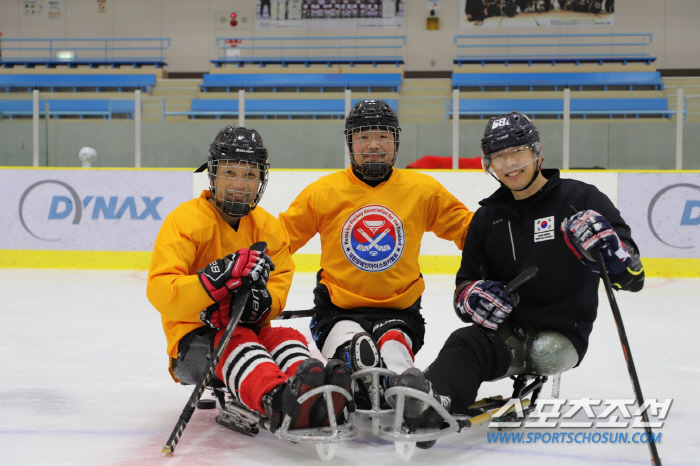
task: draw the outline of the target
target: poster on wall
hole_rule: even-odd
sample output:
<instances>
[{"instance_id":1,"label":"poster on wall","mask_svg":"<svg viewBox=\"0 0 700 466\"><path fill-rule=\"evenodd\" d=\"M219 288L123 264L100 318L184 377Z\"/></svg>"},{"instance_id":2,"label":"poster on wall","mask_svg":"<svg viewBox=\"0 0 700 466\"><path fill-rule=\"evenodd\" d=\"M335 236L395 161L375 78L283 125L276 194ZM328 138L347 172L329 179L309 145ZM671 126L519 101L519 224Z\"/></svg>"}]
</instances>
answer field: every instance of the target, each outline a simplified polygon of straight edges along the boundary
<instances>
[{"instance_id":1,"label":"poster on wall","mask_svg":"<svg viewBox=\"0 0 700 466\"><path fill-rule=\"evenodd\" d=\"M43 0L22 0L22 8L24 16L36 16L42 13L43 9Z\"/></svg>"},{"instance_id":2,"label":"poster on wall","mask_svg":"<svg viewBox=\"0 0 700 466\"><path fill-rule=\"evenodd\" d=\"M106 0L96 0L97 2L97 13L106 13Z\"/></svg>"},{"instance_id":3,"label":"poster on wall","mask_svg":"<svg viewBox=\"0 0 700 466\"><path fill-rule=\"evenodd\" d=\"M614 26L614 0L460 0L460 28L500 28L594 26Z\"/></svg>"},{"instance_id":4,"label":"poster on wall","mask_svg":"<svg viewBox=\"0 0 700 466\"><path fill-rule=\"evenodd\" d=\"M63 0L49 0L48 5L48 19L54 21L59 21L62 19L63 5Z\"/></svg>"},{"instance_id":5,"label":"poster on wall","mask_svg":"<svg viewBox=\"0 0 700 466\"><path fill-rule=\"evenodd\" d=\"M404 14L405 0L256 0L256 29L328 29L332 30L343 29L364 29L400 28L404 26Z\"/></svg>"}]
</instances>

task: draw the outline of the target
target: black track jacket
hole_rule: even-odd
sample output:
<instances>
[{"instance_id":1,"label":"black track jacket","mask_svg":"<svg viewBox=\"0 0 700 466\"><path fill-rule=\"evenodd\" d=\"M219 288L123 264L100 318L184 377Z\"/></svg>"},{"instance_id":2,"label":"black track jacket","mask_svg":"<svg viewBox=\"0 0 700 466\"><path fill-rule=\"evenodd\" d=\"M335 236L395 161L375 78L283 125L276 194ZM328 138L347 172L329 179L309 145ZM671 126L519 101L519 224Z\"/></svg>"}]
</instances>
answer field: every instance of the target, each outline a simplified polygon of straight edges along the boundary
<instances>
[{"instance_id":1,"label":"black track jacket","mask_svg":"<svg viewBox=\"0 0 700 466\"><path fill-rule=\"evenodd\" d=\"M611 224L621 239L638 250L631 237L630 227L626 224L608 197L594 186L579 181L560 178L559 169L541 170L548 182L533 198L521 217L511 192L503 186L490 196L480 202L480 207L473 218L465 240L461 264L456 279L457 286L464 282L485 279L506 283L529 267L536 266L539 270L537 276L517 289L521 301L511 314L508 320L517 324L558 331L571 340L579 355L580 363L588 348L588 339L597 315L599 277L578 260L566 245L561 228L562 221L577 211L592 209L603 215Z\"/></svg>"}]
</instances>

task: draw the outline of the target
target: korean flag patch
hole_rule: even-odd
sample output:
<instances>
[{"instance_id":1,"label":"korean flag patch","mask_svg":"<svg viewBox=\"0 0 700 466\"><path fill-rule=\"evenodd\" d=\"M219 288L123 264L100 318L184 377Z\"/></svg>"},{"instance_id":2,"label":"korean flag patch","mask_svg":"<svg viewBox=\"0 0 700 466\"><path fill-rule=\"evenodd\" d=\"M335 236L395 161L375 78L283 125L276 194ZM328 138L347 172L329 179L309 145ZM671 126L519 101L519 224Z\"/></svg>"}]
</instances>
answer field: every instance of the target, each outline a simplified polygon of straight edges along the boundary
<instances>
[{"instance_id":1,"label":"korean flag patch","mask_svg":"<svg viewBox=\"0 0 700 466\"><path fill-rule=\"evenodd\" d=\"M538 242L543 241L554 239L555 235L554 228L554 216L549 216L551 217L542 218L535 220L534 231L534 242Z\"/></svg>"}]
</instances>

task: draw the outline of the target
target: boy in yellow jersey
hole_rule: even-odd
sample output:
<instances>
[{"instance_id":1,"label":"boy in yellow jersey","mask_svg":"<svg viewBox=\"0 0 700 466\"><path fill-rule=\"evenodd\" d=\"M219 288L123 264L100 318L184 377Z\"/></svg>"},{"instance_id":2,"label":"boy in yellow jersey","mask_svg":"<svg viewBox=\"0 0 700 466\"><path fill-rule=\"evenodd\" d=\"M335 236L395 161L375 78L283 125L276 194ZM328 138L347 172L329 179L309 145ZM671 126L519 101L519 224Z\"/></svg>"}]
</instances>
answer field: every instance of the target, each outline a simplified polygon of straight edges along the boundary
<instances>
[{"instance_id":1,"label":"boy in yellow jersey","mask_svg":"<svg viewBox=\"0 0 700 466\"><path fill-rule=\"evenodd\" d=\"M313 397L301 405L295 401L301 394L329 382L350 389L349 372L339 360L327 365L325 373L322 362L311 358L305 338L294 329L270 326L270 321L280 314L285 305L294 269L286 231L280 222L257 205L266 187L269 167L267 151L258 132L251 129L227 126L219 132L210 148L208 160L198 171L208 168L211 187L197 198L182 204L166 217L156 239L148 275L147 298L161 314L173 380L195 385L202 379L209 357L227 326L238 288L242 285L252 288L251 297L216 368L216 375L227 387L236 402L269 418L274 433L286 413L292 418L291 429L319 426L328 422L323 398ZM268 243L267 255L247 248L260 240ZM216 419L221 424L236 430L235 423L222 412Z\"/></svg>"},{"instance_id":2,"label":"boy in yellow jersey","mask_svg":"<svg viewBox=\"0 0 700 466\"><path fill-rule=\"evenodd\" d=\"M418 261L422 236L427 230L453 243L461 250L473 213L434 179L422 174L394 168L399 144L399 121L389 105L379 99L357 102L346 119L345 132L351 163L350 169L323 177L306 188L280 217L288 232L292 254L319 232L322 244L321 267L314 292L315 316L311 322L311 332L324 357L342 359L355 371L382 365L399 374L413 365L414 357L423 344L425 328L420 309L421 295L425 288ZM359 408L367 408L370 396L361 386L355 397Z\"/></svg>"}]
</instances>

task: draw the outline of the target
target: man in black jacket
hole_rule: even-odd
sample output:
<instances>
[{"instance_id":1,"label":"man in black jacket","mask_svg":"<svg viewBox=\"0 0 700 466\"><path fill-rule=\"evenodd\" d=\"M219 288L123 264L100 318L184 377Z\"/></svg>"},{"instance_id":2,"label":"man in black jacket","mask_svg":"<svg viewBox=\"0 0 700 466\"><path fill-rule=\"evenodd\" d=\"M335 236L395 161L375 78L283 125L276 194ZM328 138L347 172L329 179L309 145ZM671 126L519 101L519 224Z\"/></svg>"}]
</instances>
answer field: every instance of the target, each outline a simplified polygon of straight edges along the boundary
<instances>
[{"instance_id":1,"label":"man in black jacket","mask_svg":"<svg viewBox=\"0 0 700 466\"><path fill-rule=\"evenodd\" d=\"M472 325L456 330L447 340L438 356L424 374L415 368L401 374L397 384L431 393L454 413L462 412L474 402L481 382L521 373L555 374L579 365L585 354L598 307L599 270L593 257L594 251L600 251L614 286L620 290L639 291L643 288L644 274L637 247L630 234L630 229L610 200L594 186L571 179L561 179L557 169L541 169L542 160L539 133L530 119L519 111L490 119L481 142L483 168L502 185L497 191L484 200L473 218L465 240L460 268L457 274L454 307L459 318ZM407 398L404 416L407 423L423 422L423 426L440 426L441 420L429 414L427 403ZM532 265L538 268L538 274L519 288L514 304L503 291L504 285Z\"/></svg>"}]
</instances>

